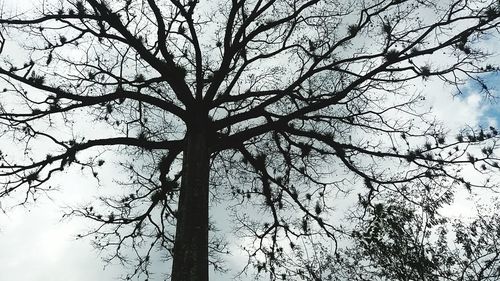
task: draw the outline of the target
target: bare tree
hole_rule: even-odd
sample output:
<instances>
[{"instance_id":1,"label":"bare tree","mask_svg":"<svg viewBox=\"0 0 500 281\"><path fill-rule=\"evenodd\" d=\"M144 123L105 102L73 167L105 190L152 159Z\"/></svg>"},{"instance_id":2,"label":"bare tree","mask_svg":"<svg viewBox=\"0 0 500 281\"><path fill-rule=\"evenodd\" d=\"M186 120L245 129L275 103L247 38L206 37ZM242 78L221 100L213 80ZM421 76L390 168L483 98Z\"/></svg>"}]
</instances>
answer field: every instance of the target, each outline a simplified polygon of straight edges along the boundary
<instances>
[{"instance_id":1,"label":"bare tree","mask_svg":"<svg viewBox=\"0 0 500 281\"><path fill-rule=\"evenodd\" d=\"M461 172L466 164L485 174L498 168L495 153L497 134L496 128L467 130L450 140L445 129L421 111L425 96L412 87L414 81L438 79L457 87L472 79L480 84L485 94L491 93L479 74L498 70L486 62L490 54L480 47L483 40L498 32L500 9L497 1L441 1L367 0L363 1L317 0L271 1L252 0L203 2L174 0L75 1L71 0L40 3L38 14L1 14L2 35L0 76L6 86L2 96L2 137L23 148L24 156L3 152L0 173L4 182L0 197L21 196L24 204L49 188L48 182L59 173L76 166L89 170L98 179L100 167L118 157L117 164L129 172L129 177L118 178L121 195L101 199L106 207L91 205L69 212L99 222L99 226L83 236L95 235L97 248L114 248L111 258L126 262L123 250L129 245L137 256L136 270L126 278L149 273L151 252L159 245L173 260L171 280L208 280L209 265L220 268L220 255L228 251L219 236L209 240L209 206L225 205L234 220L237 235L248 239L248 266L253 265L259 273L267 272L272 279L301 277L319 281L328 277L292 261L304 255L306 241L331 243L330 251L340 256L339 241L352 238L350 227L338 224L338 199L354 193L353 225L394 195L411 205L425 207L430 214L451 201L456 188L492 187L490 182L470 182ZM93 131L83 120L91 120L106 131ZM351 188L359 182L365 183L362 189ZM480 145L480 156L471 153ZM116 155L106 158L103 153Z\"/></svg>"}]
</instances>

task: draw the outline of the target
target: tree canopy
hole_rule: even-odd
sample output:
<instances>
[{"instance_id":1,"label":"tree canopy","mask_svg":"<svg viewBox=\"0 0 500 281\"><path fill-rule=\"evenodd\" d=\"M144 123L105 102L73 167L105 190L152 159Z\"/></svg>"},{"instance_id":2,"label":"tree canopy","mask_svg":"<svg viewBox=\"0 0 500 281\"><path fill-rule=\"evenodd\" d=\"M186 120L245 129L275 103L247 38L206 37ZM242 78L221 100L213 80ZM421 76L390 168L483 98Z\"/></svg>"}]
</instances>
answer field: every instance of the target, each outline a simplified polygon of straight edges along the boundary
<instances>
[{"instance_id":1,"label":"tree canopy","mask_svg":"<svg viewBox=\"0 0 500 281\"><path fill-rule=\"evenodd\" d=\"M451 204L457 190L494 189L496 183L488 178L499 169L496 147L499 133L495 127L471 128L451 133L425 107L427 94L417 86L436 79L453 86L459 95L464 84L474 80L485 96L494 96L483 75L499 71L491 59L496 56L486 43L498 39L500 8L499 1L335 0L233 0L229 1L159 0L80 0L43 1L30 12L17 14L5 11L1 14L0 77L4 88L0 106L1 134L0 198L12 197L24 205L50 190L51 181L61 173L81 169L98 180L113 176L117 193L81 207L76 206L66 214L93 220L96 226L80 236L93 238L97 248L109 250L109 259L132 264L133 270L123 278L149 277L152 252L159 251L172 261L171 280L208 280L209 267L223 271L229 242L217 229L231 223L234 236L241 240L249 263L241 270L275 280L497 280L499 275L498 216L486 214L471 223L453 222L439 214L442 207ZM114 176L99 173L107 165L120 166L123 172ZM231 219L222 221L209 213L216 208L223 208ZM470 169L482 177L470 177Z\"/></svg>"}]
</instances>

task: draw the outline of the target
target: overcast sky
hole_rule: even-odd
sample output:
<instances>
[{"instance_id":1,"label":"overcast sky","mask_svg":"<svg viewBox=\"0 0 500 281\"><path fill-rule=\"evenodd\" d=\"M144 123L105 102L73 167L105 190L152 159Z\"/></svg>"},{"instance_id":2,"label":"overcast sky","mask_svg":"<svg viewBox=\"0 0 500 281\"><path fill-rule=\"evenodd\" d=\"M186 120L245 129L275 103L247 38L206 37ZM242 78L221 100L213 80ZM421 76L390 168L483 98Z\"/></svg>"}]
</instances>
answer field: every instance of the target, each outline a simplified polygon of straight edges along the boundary
<instances>
[{"instance_id":1,"label":"overcast sky","mask_svg":"<svg viewBox=\"0 0 500 281\"><path fill-rule=\"evenodd\" d=\"M99 280L114 280L122 271L121 266L109 266L106 270L98 252L93 249L87 240L75 240L75 235L87 226L80 221L60 221L63 207L79 198L90 198L96 182L78 174L61 177L61 191L51 194L53 201L45 199L27 208L17 208L5 214L0 215L0 265L1 281L76 281ZM432 97L432 101L436 115L452 128L460 128L465 124L473 125L485 122L495 123L497 117L494 109L495 105L485 104L483 97L471 90L467 96L452 98L449 93L450 89L444 87L438 83L431 83L423 88L430 93L443 93ZM467 194L465 193L457 198L462 211ZM235 256L235 264L241 265ZM216 280L226 280L220 277ZM158 267L164 266L159 263Z\"/></svg>"},{"instance_id":2,"label":"overcast sky","mask_svg":"<svg viewBox=\"0 0 500 281\"><path fill-rule=\"evenodd\" d=\"M114 280L123 272L123 268L118 265L111 265L104 271L104 264L100 259L100 254L93 249L88 240L75 240L75 235L80 231L86 229L86 224L76 220L61 222L62 209L66 204L70 204L78 199L85 198L92 200L95 188L95 181L87 178L82 174L63 176L60 180L62 191L51 194L54 200L42 199L35 205L17 208L5 214L0 214L0 281L63 281ZM452 131L457 131L465 125L497 125L499 121L498 105L489 103L477 91L473 85L464 86L465 95L456 97L452 96L454 89L443 85L440 81L431 81L424 83L423 79L421 85L416 86L428 95L428 102L436 116L440 120ZM238 268L244 261L236 255L230 261L230 268ZM6 6L14 4L21 8L30 0L5 1ZM499 76L490 75L488 79L498 85L500 81ZM457 200L464 204L466 195L462 193ZM160 262L156 262L156 268L167 267ZM498 39L493 39L488 44L495 45ZM229 276L216 280L230 280ZM157 279L151 280L162 280L159 274Z\"/></svg>"}]
</instances>

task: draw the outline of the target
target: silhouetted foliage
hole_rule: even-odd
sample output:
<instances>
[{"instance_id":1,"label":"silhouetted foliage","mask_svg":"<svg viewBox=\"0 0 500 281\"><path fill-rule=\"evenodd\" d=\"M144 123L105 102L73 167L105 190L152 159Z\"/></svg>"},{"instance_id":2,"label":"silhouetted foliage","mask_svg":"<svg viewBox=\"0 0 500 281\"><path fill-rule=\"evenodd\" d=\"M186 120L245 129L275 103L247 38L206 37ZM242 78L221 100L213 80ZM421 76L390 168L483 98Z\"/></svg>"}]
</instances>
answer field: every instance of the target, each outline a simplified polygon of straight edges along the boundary
<instances>
[{"instance_id":1,"label":"silhouetted foliage","mask_svg":"<svg viewBox=\"0 0 500 281\"><path fill-rule=\"evenodd\" d=\"M485 177L499 169L495 152L498 138L496 128L464 130L454 139L423 110L425 99L411 84L437 78L459 89L468 80L479 82L485 95L491 94L480 74L497 71L480 44L492 34L498 34L500 8L497 1L411 1L271 0L197 1L171 0L79 1L47 1L37 14L1 15L0 76L5 86L1 103L2 148L0 174L3 181L0 197L17 197L25 204L50 188L50 179L77 166L99 180L104 166L115 163L128 173L116 175L117 194L69 211L67 215L80 216L96 221L97 227L79 236L93 238L97 248L110 250L109 259L131 264L133 269L126 279L150 274L151 256L157 250L173 261L172 280L208 280L208 266L224 271L223 257L229 252L228 241L215 230L230 222L213 217L209 224L209 211L221 206L230 215L234 236L243 240L248 263L241 273L250 272L276 280L432 280L451 275L453 280L472 280L467 276L478 273L474 280L497 279L498 249L491 248L497 225L475 220L470 226L458 221L449 233L450 222L439 216L438 209L451 203L457 189L493 188L493 182L467 178L463 169L470 166ZM455 234L455 243L446 237Z\"/></svg>"}]
</instances>

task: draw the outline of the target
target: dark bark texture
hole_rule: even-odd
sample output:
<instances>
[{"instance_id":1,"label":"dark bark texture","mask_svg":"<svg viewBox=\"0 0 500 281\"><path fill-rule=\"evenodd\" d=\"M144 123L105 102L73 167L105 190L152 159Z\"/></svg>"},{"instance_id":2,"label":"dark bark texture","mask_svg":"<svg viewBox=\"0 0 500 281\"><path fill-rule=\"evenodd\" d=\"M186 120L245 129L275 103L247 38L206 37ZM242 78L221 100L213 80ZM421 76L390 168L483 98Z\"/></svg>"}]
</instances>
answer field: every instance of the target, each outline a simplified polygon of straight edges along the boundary
<instances>
[{"instance_id":1,"label":"dark bark texture","mask_svg":"<svg viewBox=\"0 0 500 281\"><path fill-rule=\"evenodd\" d=\"M209 168L209 157L206 127L201 125L189 127L185 140L185 150L183 158L183 175L181 185L178 212L174 254L172 274L172 281L204 281L208 280L208 190Z\"/></svg>"}]
</instances>

